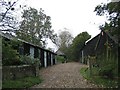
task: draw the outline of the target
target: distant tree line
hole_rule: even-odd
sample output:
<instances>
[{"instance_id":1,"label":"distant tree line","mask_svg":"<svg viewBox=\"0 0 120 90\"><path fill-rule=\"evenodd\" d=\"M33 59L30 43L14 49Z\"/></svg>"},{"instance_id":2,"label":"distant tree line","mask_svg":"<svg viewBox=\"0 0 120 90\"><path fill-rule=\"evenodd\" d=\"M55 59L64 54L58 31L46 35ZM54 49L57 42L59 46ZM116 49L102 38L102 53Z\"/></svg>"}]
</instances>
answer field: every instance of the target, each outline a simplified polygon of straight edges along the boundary
<instances>
[{"instance_id":1,"label":"distant tree line","mask_svg":"<svg viewBox=\"0 0 120 90\"><path fill-rule=\"evenodd\" d=\"M57 41L58 41L57 45L58 45L59 50L65 54L68 60L73 61L79 61L79 57L80 51L84 46L86 41L91 38L91 34L90 36L87 32L83 32L79 34L74 38L70 32L65 30L63 31L62 31L59 33Z\"/></svg>"}]
</instances>

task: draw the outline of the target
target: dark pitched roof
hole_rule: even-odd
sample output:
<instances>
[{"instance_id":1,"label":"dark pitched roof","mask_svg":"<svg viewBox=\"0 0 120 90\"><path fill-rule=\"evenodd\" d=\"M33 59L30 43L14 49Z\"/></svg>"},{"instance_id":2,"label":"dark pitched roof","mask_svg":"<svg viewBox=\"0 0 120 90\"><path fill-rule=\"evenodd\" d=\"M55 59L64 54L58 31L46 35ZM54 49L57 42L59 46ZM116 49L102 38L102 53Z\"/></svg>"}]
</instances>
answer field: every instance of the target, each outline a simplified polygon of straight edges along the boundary
<instances>
[{"instance_id":1,"label":"dark pitched roof","mask_svg":"<svg viewBox=\"0 0 120 90\"><path fill-rule=\"evenodd\" d=\"M103 31L101 31L100 35L100 39L99 37L98 42L96 46L96 49L95 49L97 53L99 50L99 54L101 50L102 51L104 47L104 46L106 43L107 42L108 42L111 48L116 48L114 47L118 46L118 44L117 39L116 39L107 32Z\"/></svg>"},{"instance_id":2,"label":"dark pitched roof","mask_svg":"<svg viewBox=\"0 0 120 90\"><path fill-rule=\"evenodd\" d=\"M102 32L106 33L117 45L118 43L118 38L113 37L115 36L110 35L110 33L109 32L105 32L104 29Z\"/></svg>"},{"instance_id":3,"label":"dark pitched roof","mask_svg":"<svg viewBox=\"0 0 120 90\"><path fill-rule=\"evenodd\" d=\"M83 48L85 54L88 55L92 55L94 53L96 45L100 36L100 34L97 35L93 38L88 41Z\"/></svg>"},{"instance_id":4,"label":"dark pitched roof","mask_svg":"<svg viewBox=\"0 0 120 90\"><path fill-rule=\"evenodd\" d=\"M109 43L114 43L114 46L116 44L117 45L118 44L118 40L112 36L107 32L103 31L100 32L100 33L91 39L86 42L85 45L82 49L83 51L84 49L85 55L92 55L96 53L97 50L98 52L102 51L103 46L106 42L107 38L109 39ZM101 48L101 46L102 46L102 47Z\"/></svg>"}]
</instances>

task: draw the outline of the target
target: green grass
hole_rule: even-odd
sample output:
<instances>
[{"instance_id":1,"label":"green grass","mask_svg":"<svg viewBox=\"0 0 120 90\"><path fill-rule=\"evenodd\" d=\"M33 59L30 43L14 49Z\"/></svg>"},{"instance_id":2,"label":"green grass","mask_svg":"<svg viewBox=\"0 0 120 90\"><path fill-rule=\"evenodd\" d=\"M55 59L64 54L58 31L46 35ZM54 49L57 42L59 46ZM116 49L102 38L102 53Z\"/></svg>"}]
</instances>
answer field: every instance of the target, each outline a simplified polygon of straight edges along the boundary
<instances>
[{"instance_id":1,"label":"green grass","mask_svg":"<svg viewBox=\"0 0 120 90\"><path fill-rule=\"evenodd\" d=\"M109 79L102 78L101 76L94 76L90 77L89 72L90 71L86 68L81 68L80 70L80 74L86 79L89 81L90 81L95 84L101 87L105 87L106 88L110 87L114 88L118 87L118 81L117 80ZM93 69L94 74L96 71L96 69ZM95 70L95 71L94 72L94 70Z\"/></svg>"},{"instance_id":2,"label":"green grass","mask_svg":"<svg viewBox=\"0 0 120 90\"><path fill-rule=\"evenodd\" d=\"M61 63L64 63L65 59L63 56L56 56L57 61Z\"/></svg>"},{"instance_id":3,"label":"green grass","mask_svg":"<svg viewBox=\"0 0 120 90\"><path fill-rule=\"evenodd\" d=\"M90 80L91 78L89 76L88 68L81 68L80 71L81 74L85 79Z\"/></svg>"},{"instance_id":4,"label":"green grass","mask_svg":"<svg viewBox=\"0 0 120 90\"><path fill-rule=\"evenodd\" d=\"M25 77L25 78L14 80L7 80L2 82L2 88L28 88L36 84L38 84L42 82L42 79L39 77Z\"/></svg>"}]
</instances>

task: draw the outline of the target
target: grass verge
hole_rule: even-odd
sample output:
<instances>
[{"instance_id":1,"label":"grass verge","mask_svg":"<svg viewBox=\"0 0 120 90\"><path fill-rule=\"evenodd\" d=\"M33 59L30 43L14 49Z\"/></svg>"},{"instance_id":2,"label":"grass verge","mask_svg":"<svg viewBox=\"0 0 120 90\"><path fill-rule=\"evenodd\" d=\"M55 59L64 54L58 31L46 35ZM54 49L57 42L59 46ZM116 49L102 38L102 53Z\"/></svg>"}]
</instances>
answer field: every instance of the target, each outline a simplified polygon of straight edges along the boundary
<instances>
[{"instance_id":1,"label":"grass verge","mask_svg":"<svg viewBox=\"0 0 120 90\"><path fill-rule=\"evenodd\" d=\"M38 84L42 82L42 79L39 77L27 77L23 78L15 80L7 80L2 82L2 88L28 88L36 84Z\"/></svg>"},{"instance_id":2,"label":"grass verge","mask_svg":"<svg viewBox=\"0 0 120 90\"><path fill-rule=\"evenodd\" d=\"M80 70L80 74L86 79L91 82L99 86L99 87L112 88L118 88L118 81L116 80L110 79L106 79L102 77L98 76L94 76L90 77L88 68L81 68ZM93 71L94 73L94 70Z\"/></svg>"}]
</instances>

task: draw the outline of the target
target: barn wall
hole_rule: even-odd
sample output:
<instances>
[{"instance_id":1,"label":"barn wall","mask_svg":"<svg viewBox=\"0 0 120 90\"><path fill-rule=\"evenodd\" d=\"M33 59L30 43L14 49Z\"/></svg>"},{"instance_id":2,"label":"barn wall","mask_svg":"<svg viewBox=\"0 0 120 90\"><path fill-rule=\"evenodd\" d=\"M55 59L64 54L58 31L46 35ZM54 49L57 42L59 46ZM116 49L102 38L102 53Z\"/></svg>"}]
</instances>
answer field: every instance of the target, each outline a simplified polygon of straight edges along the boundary
<instances>
[{"instance_id":1,"label":"barn wall","mask_svg":"<svg viewBox=\"0 0 120 90\"><path fill-rule=\"evenodd\" d=\"M53 54L51 52L51 65L53 65Z\"/></svg>"},{"instance_id":2,"label":"barn wall","mask_svg":"<svg viewBox=\"0 0 120 90\"><path fill-rule=\"evenodd\" d=\"M41 63L41 67L44 67L44 50L41 49L40 52L41 52L40 54L41 58L40 56Z\"/></svg>"},{"instance_id":3,"label":"barn wall","mask_svg":"<svg viewBox=\"0 0 120 90\"><path fill-rule=\"evenodd\" d=\"M24 55L29 55L30 53L30 46L27 44L23 43L24 51Z\"/></svg>"}]
</instances>

